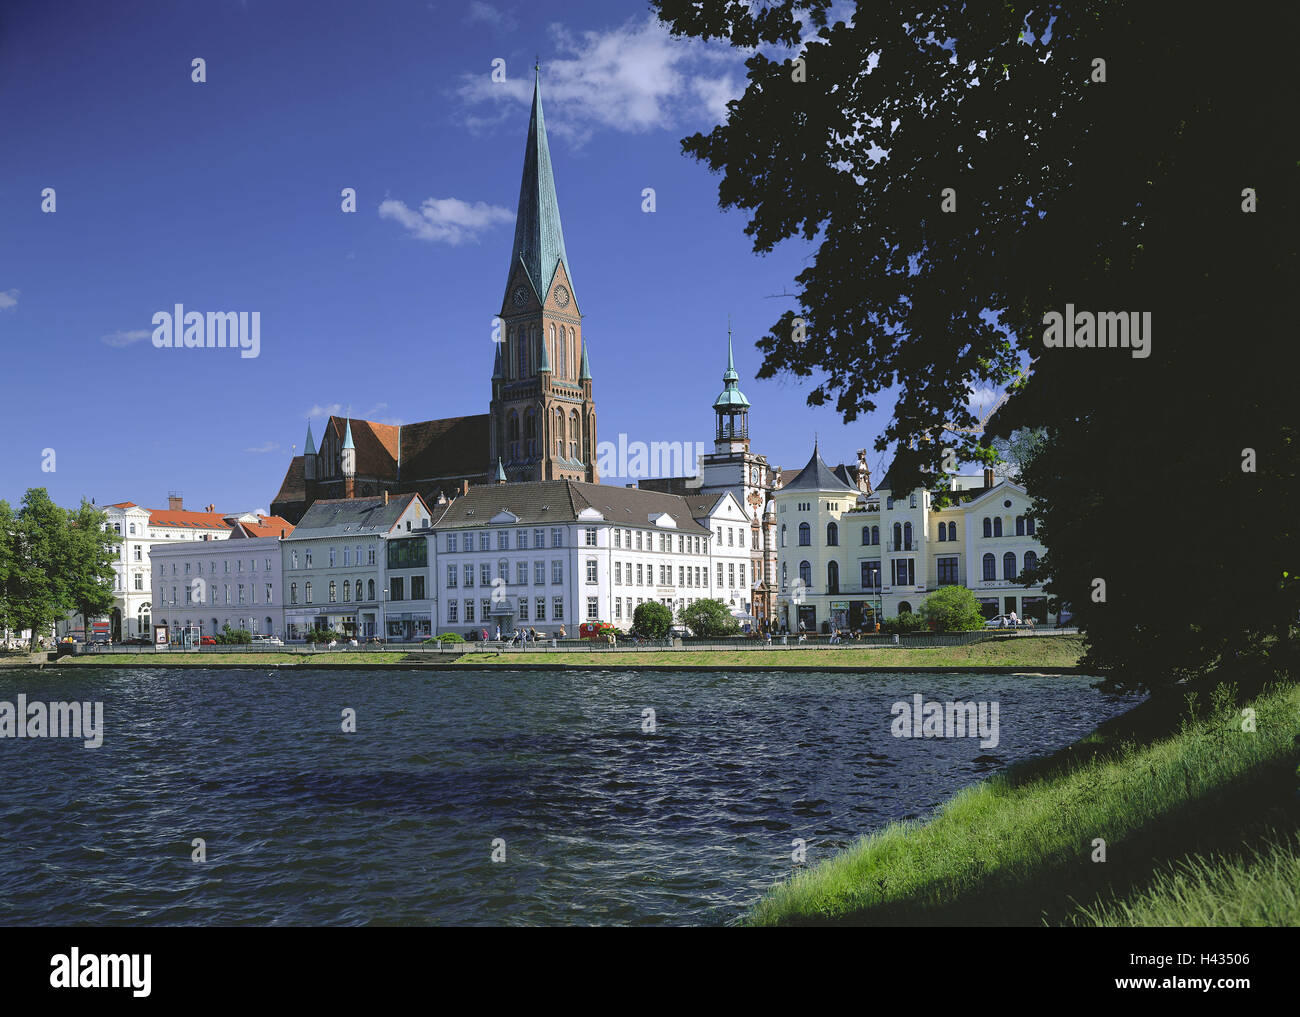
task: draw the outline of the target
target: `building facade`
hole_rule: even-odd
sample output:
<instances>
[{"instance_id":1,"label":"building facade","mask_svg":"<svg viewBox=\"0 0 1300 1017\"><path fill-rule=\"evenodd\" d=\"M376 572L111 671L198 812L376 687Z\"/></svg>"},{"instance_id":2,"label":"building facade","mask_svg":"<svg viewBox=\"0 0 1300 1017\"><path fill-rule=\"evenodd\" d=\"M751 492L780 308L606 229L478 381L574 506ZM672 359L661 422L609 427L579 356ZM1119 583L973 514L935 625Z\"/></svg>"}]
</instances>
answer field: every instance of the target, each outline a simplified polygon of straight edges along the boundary
<instances>
[{"instance_id":1,"label":"building facade","mask_svg":"<svg viewBox=\"0 0 1300 1017\"><path fill-rule=\"evenodd\" d=\"M868 629L881 619L918 611L928 595L943 585L964 585L973 591L985 617L1012 613L1046 624L1056 621L1040 582L1027 587L1017 580L1024 572L1033 572L1044 551L1038 539L1026 489L1006 479L998 483L988 470L979 486L959 477L941 499L923 488L895 492L889 473L874 492L846 482L846 467L829 468L815 447L810 463L775 494L780 574L779 623L793 630Z\"/></svg>"}]
</instances>

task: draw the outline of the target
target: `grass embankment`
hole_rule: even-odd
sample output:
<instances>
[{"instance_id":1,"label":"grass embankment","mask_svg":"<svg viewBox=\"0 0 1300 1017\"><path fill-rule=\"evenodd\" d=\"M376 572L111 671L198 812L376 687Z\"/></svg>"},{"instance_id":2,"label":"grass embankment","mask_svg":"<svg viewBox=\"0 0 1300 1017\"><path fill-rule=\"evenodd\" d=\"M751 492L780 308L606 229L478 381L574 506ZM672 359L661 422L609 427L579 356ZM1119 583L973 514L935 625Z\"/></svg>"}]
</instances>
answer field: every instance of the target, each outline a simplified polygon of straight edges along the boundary
<instances>
[{"instance_id":1,"label":"grass embankment","mask_svg":"<svg viewBox=\"0 0 1300 1017\"><path fill-rule=\"evenodd\" d=\"M70 655L59 659L58 665L99 666L138 664L163 664L174 663L188 666L199 665L242 664L296 664L309 667L314 663L396 663L404 661L411 655L404 651L293 653L289 652L213 653L199 653L178 651L171 653L130 653Z\"/></svg>"},{"instance_id":2,"label":"grass embankment","mask_svg":"<svg viewBox=\"0 0 1300 1017\"><path fill-rule=\"evenodd\" d=\"M825 862L773 888L745 919L747 924L873 924L892 925L981 924L1300 925L1297 765L1300 760L1300 687L1286 683L1245 703L1255 711L1254 732L1242 730L1246 719L1226 688L1214 693L1215 705L1191 720L1181 692L1161 694L1053 757L1026 764L957 794L930 820L890 825ZM1098 839L1105 840L1105 861L1093 861Z\"/></svg>"},{"instance_id":3,"label":"grass embankment","mask_svg":"<svg viewBox=\"0 0 1300 1017\"><path fill-rule=\"evenodd\" d=\"M734 650L559 651L543 653L516 653L468 652L457 661L466 667L543 663L595 668L655 666L798 666L813 669L831 666L857 666L883 668L899 666L937 668L949 666L975 667L1020 666L1027 667L1075 667L1083 653L1083 637L1074 635L1043 637L1025 637L957 646L918 648L885 647L881 648L854 647Z\"/></svg>"}]
</instances>

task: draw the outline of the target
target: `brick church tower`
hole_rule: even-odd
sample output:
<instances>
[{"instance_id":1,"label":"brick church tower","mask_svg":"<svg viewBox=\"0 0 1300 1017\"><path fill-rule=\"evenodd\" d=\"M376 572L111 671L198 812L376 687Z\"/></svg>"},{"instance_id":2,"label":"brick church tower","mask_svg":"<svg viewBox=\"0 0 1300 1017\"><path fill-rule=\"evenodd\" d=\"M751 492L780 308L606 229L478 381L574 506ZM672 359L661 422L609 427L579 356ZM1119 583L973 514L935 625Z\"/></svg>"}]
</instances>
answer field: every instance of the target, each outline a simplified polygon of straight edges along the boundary
<instances>
[{"instance_id":1,"label":"brick church tower","mask_svg":"<svg viewBox=\"0 0 1300 1017\"><path fill-rule=\"evenodd\" d=\"M500 334L491 385L489 471L494 477L500 467L509 482L562 479L596 482L596 421L591 378L580 313L565 248L542 109L538 74L533 95L510 268L501 310Z\"/></svg>"}]
</instances>

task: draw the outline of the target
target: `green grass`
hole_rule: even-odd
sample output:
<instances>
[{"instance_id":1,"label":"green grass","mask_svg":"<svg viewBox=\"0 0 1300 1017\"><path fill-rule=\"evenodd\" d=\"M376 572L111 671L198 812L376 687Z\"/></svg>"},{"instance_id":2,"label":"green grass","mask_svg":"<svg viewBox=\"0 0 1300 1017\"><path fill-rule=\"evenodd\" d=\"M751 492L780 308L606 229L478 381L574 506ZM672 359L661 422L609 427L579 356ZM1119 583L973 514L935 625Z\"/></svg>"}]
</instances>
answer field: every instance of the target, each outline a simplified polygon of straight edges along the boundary
<instances>
[{"instance_id":1,"label":"green grass","mask_svg":"<svg viewBox=\"0 0 1300 1017\"><path fill-rule=\"evenodd\" d=\"M457 662L468 667L539 662L569 666L602 668L653 665L754 666L780 665L816 668L829 666L912 667L978 666L1075 667L1083 653L1083 638L1075 635L1027 637L983 642L960 646L921 648L876 648L854 647L696 651L565 651L521 653L468 652Z\"/></svg>"},{"instance_id":2,"label":"green grass","mask_svg":"<svg viewBox=\"0 0 1300 1017\"><path fill-rule=\"evenodd\" d=\"M1300 748L1300 689L1287 683L1254 698L1256 732L1243 732L1240 708L1229 705L1229 688L1217 693L1215 707L1190 721L1178 694L1157 696L1057 755L1021 766L957 794L928 821L893 823L819 865L773 887L744 920L749 924L1088 924L1146 920L1175 926L1222 917L1229 924L1270 923L1280 914L1295 914L1295 855L1277 844L1300 826L1300 803L1295 795ZM1093 861L1096 838L1106 841L1106 861ZM1227 911L1223 897L1249 888L1249 892Z\"/></svg>"},{"instance_id":3,"label":"green grass","mask_svg":"<svg viewBox=\"0 0 1300 1017\"><path fill-rule=\"evenodd\" d=\"M201 653L174 651L161 653L139 653L91 654L63 657L58 662L59 666L100 666L145 663L175 663L188 665L251 664L297 664L310 667L313 663L396 663L404 661L411 655L404 651L294 653L273 651L244 653L205 652ZM411 657L416 660L426 659L422 656Z\"/></svg>"}]
</instances>

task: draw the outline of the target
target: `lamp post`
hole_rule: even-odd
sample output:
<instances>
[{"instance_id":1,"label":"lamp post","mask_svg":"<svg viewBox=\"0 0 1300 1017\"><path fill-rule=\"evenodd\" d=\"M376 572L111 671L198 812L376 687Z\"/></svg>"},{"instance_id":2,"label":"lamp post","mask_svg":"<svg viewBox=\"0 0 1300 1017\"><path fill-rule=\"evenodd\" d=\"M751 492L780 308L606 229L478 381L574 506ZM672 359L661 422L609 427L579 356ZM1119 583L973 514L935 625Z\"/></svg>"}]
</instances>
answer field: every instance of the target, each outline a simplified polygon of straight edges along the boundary
<instances>
[{"instance_id":1,"label":"lamp post","mask_svg":"<svg viewBox=\"0 0 1300 1017\"><path fill-rule=\"evenodd\" d=\"M381 592L382 598L380 603L381 613L381 644L386 648L387 637L386 622L386 607L389 591L387 587L384 587Z\"/></svg>"}]
</instances>

